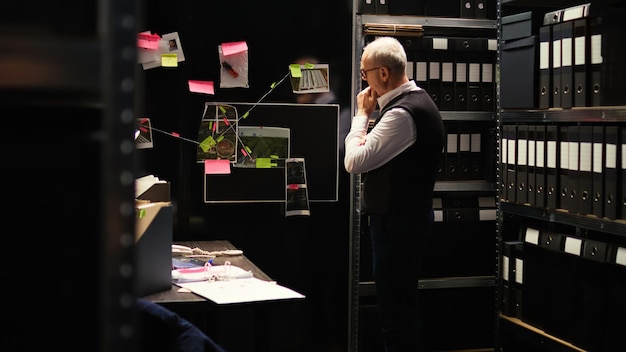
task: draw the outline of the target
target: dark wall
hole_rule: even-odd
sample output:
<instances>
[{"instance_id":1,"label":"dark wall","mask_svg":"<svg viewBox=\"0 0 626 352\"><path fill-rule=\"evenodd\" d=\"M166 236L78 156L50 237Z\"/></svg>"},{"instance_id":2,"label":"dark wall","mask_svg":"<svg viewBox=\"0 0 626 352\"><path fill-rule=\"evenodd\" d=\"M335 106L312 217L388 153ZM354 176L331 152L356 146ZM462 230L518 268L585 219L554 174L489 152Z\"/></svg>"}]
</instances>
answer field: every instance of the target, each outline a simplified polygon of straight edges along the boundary
<instances>
[{"instance_id":1,"label":"dark wall","mask_svg":"<svg viewBox=\"0 0 626 352\"><path fill-rule=\"evenodd\" d=\"M145 16L139 29L162 35L177 31L186 57L177 68L159 68L144 70L138 65L139 88L137 117L150 117L153 128L168 132L176 132L185 138L195 141L205 101L238 102L257 102L270 91L272 83L280 81L289 72L288 67L297 57L313 55L330 64L333 89L346 104L350 102L352 19L352 1L325 0L315 3L298 1L289 3L232 0L228 1L181 1L170 7L159 7L147 2L143 5ZM152 174L171 182L175 214L174 240L201 240L228 239L271 277L280 283L304 293L308 303L301 314L307 336L303 346L330 351L334 348L344 351L347 342L349 205L348 176L341 167L339 202L311 203L311 216L285 217L283 204L205 204L202 197L203 167L195 162L197 145L154 131L154 149L138 150L138 172ZM220 76L218 44L245 40L249 49L249 88L219 88ZM262 102L296 102L289 83L285 81L264 98ZM187 84L188 79L214 81L215 95L189 93Z\"/></svg>"}]
</instances>

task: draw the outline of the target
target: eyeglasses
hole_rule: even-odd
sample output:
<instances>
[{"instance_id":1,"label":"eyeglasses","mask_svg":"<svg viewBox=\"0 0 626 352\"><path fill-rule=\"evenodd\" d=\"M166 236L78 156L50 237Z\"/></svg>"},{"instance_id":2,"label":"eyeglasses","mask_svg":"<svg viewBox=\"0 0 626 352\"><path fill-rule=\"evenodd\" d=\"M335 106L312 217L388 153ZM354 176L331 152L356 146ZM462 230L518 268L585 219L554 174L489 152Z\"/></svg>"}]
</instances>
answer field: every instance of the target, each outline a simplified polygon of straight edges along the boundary
<instances>
[{"instance_id":1,"label":"eyeglasses","mask_svg":"<svg viewBox=\"0 0 626 352\"><path fill-rule=\"evenodd\" d=\"M367 80L367 72L375 70L385 66L377 66L379 67L372 68L367 70L361 69L360 70L361 77L363 80Z\"/></svg>"}]
</instances>

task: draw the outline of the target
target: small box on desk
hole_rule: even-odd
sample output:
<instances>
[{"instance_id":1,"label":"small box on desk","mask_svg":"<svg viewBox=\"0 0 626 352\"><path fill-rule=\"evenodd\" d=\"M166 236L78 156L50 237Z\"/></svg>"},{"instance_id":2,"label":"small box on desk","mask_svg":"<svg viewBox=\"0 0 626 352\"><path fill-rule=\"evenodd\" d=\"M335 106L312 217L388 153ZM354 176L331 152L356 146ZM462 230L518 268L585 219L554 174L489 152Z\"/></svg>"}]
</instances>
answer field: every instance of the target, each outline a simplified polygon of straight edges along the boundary
<instances>
[{"instance_id":1,"label":"small box on desk","mask_svg":"<svg viewBox=\"0 0 626 352\"><path fill-rule=\"evenodd\" d=\"M537 36L531 36L526 38L509 41L503 44L502 47L500 70L501 90L501 108L521 108L525 109L537 107L537 95L536 93L538 85L537 54Z\"/></svg>"},{"instance_id":2,"label":"small box on desk","mask_svg":"<svg viewBox=\"0 0 626 352\"><path fill-rule=\"evenodd\" d=\"M135 240L134 252L135 268L134 272L135 288L135 294L139 297L170 289L172 284L171 272L172 268L172 256L171 251L173 228L173 208L170 202L154 202L138 205L136 209Z\"/></svg>"}]
</instances>

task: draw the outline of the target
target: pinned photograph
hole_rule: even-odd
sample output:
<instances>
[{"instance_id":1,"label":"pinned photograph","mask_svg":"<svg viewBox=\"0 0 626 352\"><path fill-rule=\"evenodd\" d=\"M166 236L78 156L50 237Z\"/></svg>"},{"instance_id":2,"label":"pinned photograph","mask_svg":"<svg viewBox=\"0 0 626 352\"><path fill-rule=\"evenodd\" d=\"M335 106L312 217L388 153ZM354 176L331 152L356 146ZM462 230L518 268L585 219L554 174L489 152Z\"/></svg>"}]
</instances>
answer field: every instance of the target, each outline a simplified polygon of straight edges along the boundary
<instances>
[{"instance_id":1,"label":"pinned photograph","mask_svg":"<svg viewBox=\"0 0 626 352\"><path fill-rule=\"evenodd\" d=\"M328 92L330 89L329 64L310 64L290 64L290 80L293 92L297 94L316 93Z\"/></svg>"}]
</instances>

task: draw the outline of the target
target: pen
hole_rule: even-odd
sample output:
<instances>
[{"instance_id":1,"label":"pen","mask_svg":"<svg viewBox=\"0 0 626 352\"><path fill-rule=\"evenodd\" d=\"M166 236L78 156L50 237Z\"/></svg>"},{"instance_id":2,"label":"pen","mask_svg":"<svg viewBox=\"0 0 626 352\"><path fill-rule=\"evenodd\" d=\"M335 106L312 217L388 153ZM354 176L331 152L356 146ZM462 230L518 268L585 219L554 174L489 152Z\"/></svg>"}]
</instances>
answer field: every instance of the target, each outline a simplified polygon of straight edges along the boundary
<instances>
[{"instance_id":1,"label":"pen","mask_svg":"<svg viewBox=\"0 0 626 352\"><path fill-rule=\"evenodd\" d=\"M223 68L228 72L234 77L238 77L239 74L236 72L230 64L224 61L222 64Z\"/></svg>"}]
</instances>

